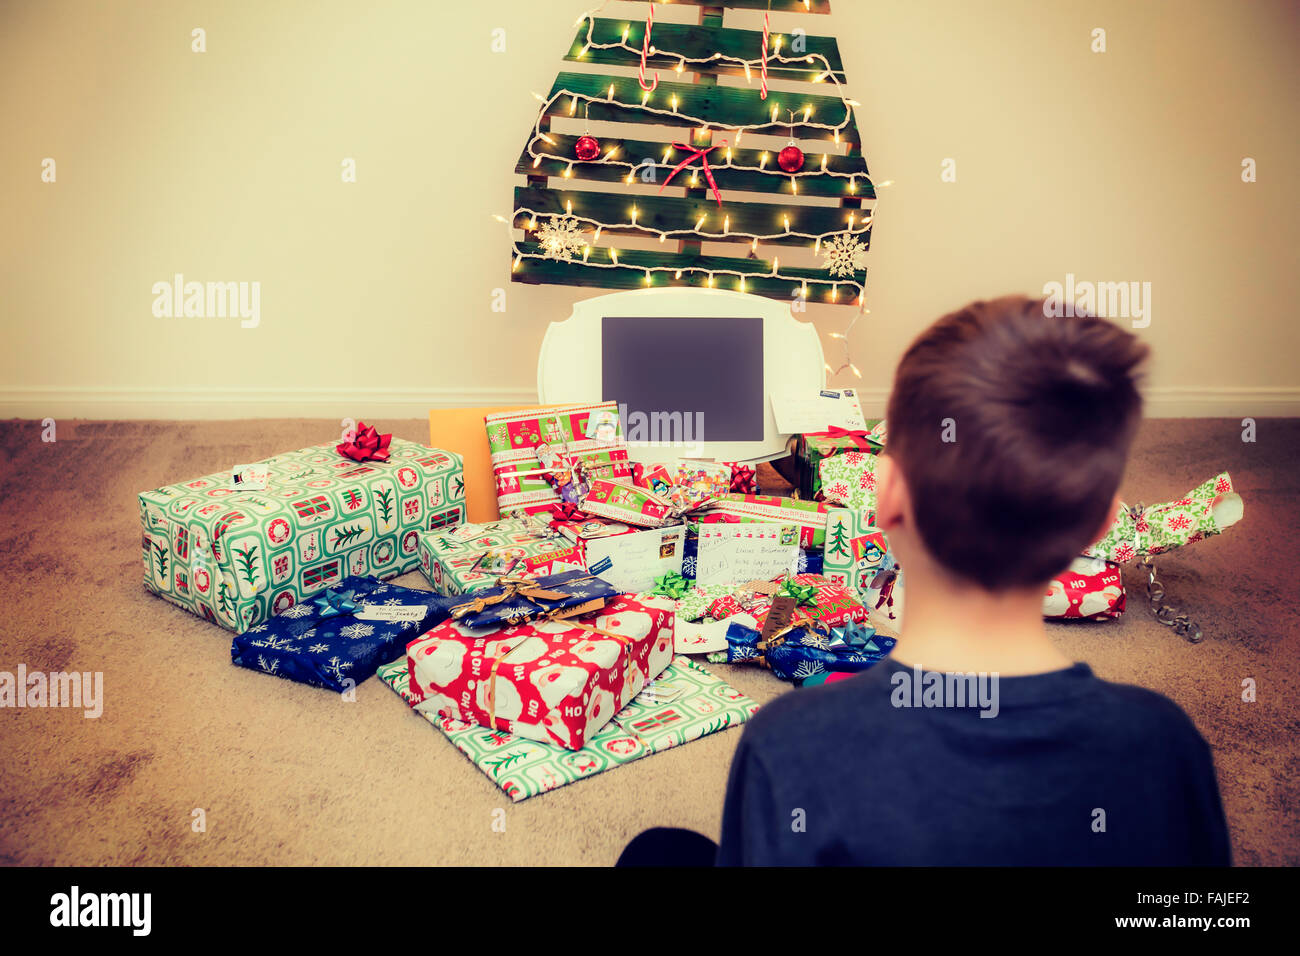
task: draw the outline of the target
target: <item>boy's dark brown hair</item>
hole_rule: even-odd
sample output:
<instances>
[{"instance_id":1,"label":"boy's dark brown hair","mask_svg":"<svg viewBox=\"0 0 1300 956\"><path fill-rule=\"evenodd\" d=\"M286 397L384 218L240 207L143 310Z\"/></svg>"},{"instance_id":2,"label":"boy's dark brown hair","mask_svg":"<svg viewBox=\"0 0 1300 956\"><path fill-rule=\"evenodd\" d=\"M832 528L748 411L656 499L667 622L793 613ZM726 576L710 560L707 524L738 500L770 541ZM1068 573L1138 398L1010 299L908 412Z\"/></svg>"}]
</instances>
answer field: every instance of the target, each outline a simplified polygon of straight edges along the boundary
<instances>
[{"instance_id":1,"label":"boy's dark brown hair","mask_svg":"<svg viewBox=\"0 0 1300 956\"><path fill-rule=\"evenodd\" d=\"M1045 313L1043 300L1012 296L974 303L938 320L912 343L899 363L887 411L887 453L895 460L911 498L917 532L931 555L949 572L994 591L1045 584L1094 540L1116 493L1143 409L1137 382L1149 349L1133 335L1107 320L1090 316L1052 317Z\"/></svg>"}]
</instances>

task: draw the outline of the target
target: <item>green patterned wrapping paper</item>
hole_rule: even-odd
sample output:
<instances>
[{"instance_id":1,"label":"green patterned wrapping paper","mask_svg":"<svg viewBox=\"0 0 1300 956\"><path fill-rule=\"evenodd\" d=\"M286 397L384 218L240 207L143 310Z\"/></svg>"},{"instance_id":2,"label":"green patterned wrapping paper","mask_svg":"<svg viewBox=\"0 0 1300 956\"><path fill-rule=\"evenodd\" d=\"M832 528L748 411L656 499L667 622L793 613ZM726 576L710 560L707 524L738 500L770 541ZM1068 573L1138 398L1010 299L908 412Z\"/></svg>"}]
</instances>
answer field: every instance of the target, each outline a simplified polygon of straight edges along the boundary
<instances>
[{"instance_id":1,"label":"green patterned wrapping paper","mask_svg":"<svg viewBox=\"0 0 1300 956\"><path fill-rule=\"evenodd\" d=\"M674 600L651 592L644 592L635 597L640 601L651 599L673 603L675 618L692 622L703 619L708 608L714 601L731 593L735 587L725 584L693 586L679 599Z\"/></svg>"},{"instance_id":2,"label":"green patterned wrapping paper","mask_svg":"<svg viewBox=\"0 0 1300 956\"><path fill-rule=\"evenodd\" d=\"M812 433L797 435L793 453L796 460L797 488L801 497L811 500L821 493L824 483L821 472L821 463L846 451L860 451L875 454L881 450L881 444L869 440L864 442L849 435L828 435ZM866 430L870 431L880 425L882 419L866 419Z\"/></svg>"},{"instance_id":3,"label":"green patterned wrapping paper","mask_svg":"<svg viewBox=\"0 0 1300 956\"><path fill-rule=\"evenodd\" d=\"M657 679L631 701L581 749L574 751L446 717L414 711L439 729L453 744L514 802L520 801L747 721L759 705L687 657L678 656ZM378 674L408 705L412 702L408 687L409 675L405 659L379 667ZM655 689L660 686L677 688L681 691L665 702L655 700Z\"/></svg>"},{"instance_id":4,"label":"green patterned wrapping paper","mask_svg":"<svg viewBox=\"0 0 1300 956\"><path fill-rule=\"evenodd\" d=\"M499 576L508 573L544 576L585 568L582 547L528 519L507 518L479 524L468 524L419 533L418 540L420 569L438 594L452 596L495 585ZM493 559L503 560L510 566L494 569Z\"/></svg>"},{"instance_id":5,"label":"green patterned wrapping paper","mask_svg":"<svg viewBox=\"0 0 1300 956\"><path fill-rule=\"evenodd\" d=\"M843 507L876 511L876 467L879 460L878 455L861 452L849 451L822 461L820 467L821 487L825 501Z\"/></svg>"},{"instance_id":6,"label":"green patterned wrapping paper","mask_svg":"<svg viewBox=\"0 0 1300 956\"><path fill-rule=\"evenodd\" d=\"M243 491L232 489L230 472L212 474L139 494L145 587L159 596L238 634L352 575L372 575L387 579L417 568L419 561L417 534L422 530L458 524L464 519L464 488L461 457L394 437L388 462L357 462L338 455L332 442L264 459L269 478L265 490Z\"/></svg>"},{"instance_id":7,"label":"green patterned wrapping paper","mask_svg":"<svg viewBox=\"0 0 1300 956\"><path fill-rule=\"evenodd\" d=\"M1226 528L1240 520L1244 510L1242 499L1235 491L1229 474L1224 472L1206 481L1176 501L1145 507L1135 514L1126 505L1121 505L1114 521L1105 535L1094 545L1085 551L1085 555L1123 563L1140 556L1160 554L1222 532Z\"/></svg>"}]
</instances>

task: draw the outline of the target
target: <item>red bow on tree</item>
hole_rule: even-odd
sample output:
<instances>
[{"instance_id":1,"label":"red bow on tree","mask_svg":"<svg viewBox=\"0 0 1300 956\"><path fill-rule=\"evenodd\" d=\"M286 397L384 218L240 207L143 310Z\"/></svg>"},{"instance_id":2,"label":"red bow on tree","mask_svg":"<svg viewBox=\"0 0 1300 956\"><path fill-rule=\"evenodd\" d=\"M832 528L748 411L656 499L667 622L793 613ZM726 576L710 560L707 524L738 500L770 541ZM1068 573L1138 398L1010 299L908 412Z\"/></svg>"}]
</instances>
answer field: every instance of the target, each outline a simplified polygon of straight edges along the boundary
<instances>
[{"instance_id":1,"label":"red bow on tree","mask_svg":"<svg viewBox=\"0 0 1300 956\"><path fill-rule=\"evenodd\" d=\"M695 147L676 142L671 145L676 149L691 153L675 167L660 187L659 194L667 186L675 175L685 167L698 158L702 161L703 172L719 206L723 205L720 194L716 185L708 159L708 153L714 149L726 146L727 140L722 140L718 143L705 147Z\"/></svg>"},{"instance_id":2,"label":"red bow on tree","mask_svg":"<svg viewBox=\"0 0 1300 956\"><path fill-rule=\"evenodd\" d=\"M368 426L360 421L351 433L345 433L345 441L336 446L336 451L341 455L355 461L386 461L390 458L389 446L392 438L391 434L379 434L373 426Z\"/></svg>"}]
</instances>

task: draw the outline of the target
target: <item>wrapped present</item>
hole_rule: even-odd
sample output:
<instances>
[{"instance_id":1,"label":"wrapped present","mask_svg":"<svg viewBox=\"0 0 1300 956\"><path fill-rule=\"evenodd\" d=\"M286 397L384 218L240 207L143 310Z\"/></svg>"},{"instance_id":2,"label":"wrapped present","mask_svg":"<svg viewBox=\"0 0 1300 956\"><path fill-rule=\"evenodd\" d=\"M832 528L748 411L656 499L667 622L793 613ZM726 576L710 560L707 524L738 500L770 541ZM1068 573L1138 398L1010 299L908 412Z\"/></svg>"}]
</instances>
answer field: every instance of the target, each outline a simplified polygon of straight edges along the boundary
<instances>
[{"instance_id":1,"label":"wrapped present","mask_svg":"<svg viewBox=\"0 0 1300 956\"><path fill-rule=\"evenodd\" d=\"M758 485L756 469L753 465L739 462L727 462L731 469L731 474L729 491L738 494L759 494L760 490Z\"/></svg>"},{"instance_id":2,"label":"wrapped present","mask_svg":"<svg viewBox=\"0 0 1300 956\"><path fill-rule=\"evenodd\" d=\"M875 469L879 459L876 455L859 452L846 452L832 458L824 459L820 466L821 490L825 500L837 506L874 511L876 507L876 480Z\"/></svg>"},{"instance_id":3,"label":"wrapped present","mask_svg":"<svg viewBox=\"0 0 1300 956\"><path fill-rule=\"evenodd\" d=\"M1176 501L1146 507L1121 505L1112 525L1100 540L1085 551L1085 555L1122 563L1141 556L1156 555L1218 534L1241 519L1243 512L1243 500L1234 490L1230 475L1225 472L1208 480Z\"/></svg>"},{"instance_id":4,"label":"wrapped present","mask_svg":"<svg viewBox=\"0 0 1300 956\"><path fill-rule=\"evenodd\" d=\"M1075 559L1067 570L1056 576L1050 583L1043 602L1042 613L1045 618L1098 620L1118 618L1124 611L1126 597L1120 566L1102 559L1085 556Z\"/></svg>"},{"instance_id":5,"label":"wrapped present","mask_svg":"<svg viewBox=\"0 0 1300 956\"><path fill-rule=\"evenodd\" d=\"M477 628L515 625L537 619L570 617L600 609L621 592L588 570L577 570L539 578L511 575L499 577L492 587L474 590L452 606L451 617L467 626Z\"/></svg>"},{"instance_id":6,"label":"wrapped present","mask_svg":"<svg viewBox=\"0 0 1300 956\"><path fill-rule=\"evenodd\" d=\"M820 548L824 545L826 518L829 508L825 503L778 496L726 494L705 507L699 521L705 523L720 521L751 521L793 523L800 526L800 545L805 548Z\"/></svg>"},{"instance_id":7,"label":"wrapped present","mask_svg":"<svg viewBox=\"0 0 1300 956\"><path fill-rule=\"evenodd\" d=\"M248 466L159 488L139 494L146 589L229 630L241 632L354 574L389 578L417 568L419 560L417 536L420 531L457 525L464 519L464 488L461 456L397 438L386 444L387 460L358 461L339 452L333 443L303 449L257 462L257 482L242 481ZM365 444L349 449L354 456L366 454Z\"/></svg>"},{"instance_id":8,"label":"wrapped present","mask_svg":"<svg viewBox=\"0 0 1300 956\"><path fill-rule=\"evenodd\" d=\"M759 631L739 623L733 623L727 628L727 663L755 662L771 670L778 678L789 681L803 681L825 673L857 673L869 668L887 656L896 643L895 639L876 634L871 626L850 622L838 628L790 624L764 640Z\"/></svg>"},{"instance_id":9,"label":"wrapped present","mask_svg":"<svg viewBox=\"0 0 1300 956\"><path fill-rule=\"evenodd\" d=\"M491 522L465 525L419 533L418 544L421 570L437 592L446 595L456 595L495 585L502 575L540 577L586 568L581 547L544 524L531 518L506 518Z\"/></svg>"},{"instance_id":10,"label":"wrapped present","mask_svg":"<svg viewBox=\"0 0 1300 956\"><path fill-rule=\"evenodd\" d=\"M744 613L752 617L759 628L763 627L771 610L773 597L786 596L795 599L795 604L791 619L792 624L818 624L828 626L839 626L849 622L862 622L868 619L868 610L848 587L819 575L799 574L779 582L771 582L771 588L745 587L718 599L706 611L707 617L720 620Z\"/></svg>"},{"instance_id":11,"label":"wrapped present","mask_svg":"<svg viewBox=\"0 0 1300 956\"><path fill-rule=\"evenodd\" d=\"M646 488L641 488L622 480L597 478L590 481L590 489L581 504L582 511L612 521L641 527L654 528L673 521L674 510L671 502Z\"/></svg>"},{"instance_id":12,"label":"wrapped present","mask_svg":"<svg viewBox=\"0 0 1300 956\"><path fill-rule=\"evenodd\" d=\"M646 463L634 483L649 490L660 498L668 501L672 507L673 513L680 516L697 509L713 499L731 491L732 466L725 464L684 460L671 463Z\"/></svg>"},{"instance_id":13,"label":"wrapped present","mask_svg":"<svg viewBox=\"0 0 1300 956\"><path fill-rule=\"evenodd\" d=\"M897 626L901 609L901 571L888 547L886 536L874 524L874 511L860 509L832 508L828 513L826 546L823 552L823 574L830 580L850 588L874 616Z\"/></svg>"},{"instance_id":14,"label":"wrapped present","mask_svg":"<svg viewBox=\"0 0 1300 956\"><path fill-rule=\"evenodd\" d=\"M608 603L602 611L571 619L538 621L504 628L473 628L453 619L434 628L407 647L411 691L418 698L417 709L577 750L668 666L673 656L673 612L649 606L625 596Z\"/></svg>"},{"instance_id":15,"label":"wrapped present","mask_svg":"<svg viewBox=\"0 0 1300 956\"><path fill-rule=\"evenodd\" d=\"M453 600L430 592L389 585L372 576L351 576L307 601L287 608L275 617L255 625L232 640L231 655L233 664L298 682L342 692L369 678L380 665L401 657L409 640L448 617Z\"/></svg>"},{"instance_id":16,"label":"wrapped present","mask_svg":"<svg viewBox=\"0 0 1300 956\"><path fill-rule=\"evenodd\" d=\"M577 751L434 713L415 711L438 729L511 800L517 802L743 723L758 710L758 704L688 658L679 656ZM408 663L404 660L379 668L379 677L410 705L419 702L410 690Z\"/></svg>"},{"instance_id":17,"label":"wrapped present","mask_svg":"<svg viewBox=\"0 0 1300 956\"><path fill-rule=\"evenodd\" d=\"M621 523L596 521L576 525L561 524L561 532L581 546L586 567L622 593L633 593L650 589L657 578L667 574L680 574L685 550L686 528L681 525L651 529L638 529ZM593 525L596 535L587 538L582 532ZM611 526L622 530L606 533Z\"/></svg>"},{"instance_id":18,"label":"wrapped present","mask_svg":"<svg viewBox=\"0 0 1300 956\"><path fill-rule=\"evenodd\" d=\"M727 585L699 586L690 579L685 579L691 586L678 598L674 599L649 591L642 592L636 595L636 599L643 602L650 601L665 601L665 606L673 608L676 621L696 622L705 617L708 608L717 600L730 594L734 589Z\"/></svg>"},{"instance_id":19,"label":"wrapped present","mask_svg":"<svg viewBox=\"0 0 1300 956\"><path fill-rule=\"evenodd\" d=\"M791 442L797 479L795 483L801 497L811 500L821 500L825 495L824 487L825 483L821 468L824 463L846 452L855 452L877 455L883 446L883 422L879 420L867 420L865 430L852 430L836 427L832 427L823 432L801 434L794 437Z\"/></svg>"},{"instance_id":20,"label":"wrapped present","mask_svg":"<svg viewBox=\"0 0 1300 956\"><path fill-rule=\"evenodd\" d=\"M615 402L577 404L493 414L484 417L501 516L547 511L562 500L553 483L557 479L552 468L545 467L538 456L538 448L542 446L544 455L557 454L566 467L582 465L591 476L628 478L632 474Z\"/></svg>"}]
</instances>

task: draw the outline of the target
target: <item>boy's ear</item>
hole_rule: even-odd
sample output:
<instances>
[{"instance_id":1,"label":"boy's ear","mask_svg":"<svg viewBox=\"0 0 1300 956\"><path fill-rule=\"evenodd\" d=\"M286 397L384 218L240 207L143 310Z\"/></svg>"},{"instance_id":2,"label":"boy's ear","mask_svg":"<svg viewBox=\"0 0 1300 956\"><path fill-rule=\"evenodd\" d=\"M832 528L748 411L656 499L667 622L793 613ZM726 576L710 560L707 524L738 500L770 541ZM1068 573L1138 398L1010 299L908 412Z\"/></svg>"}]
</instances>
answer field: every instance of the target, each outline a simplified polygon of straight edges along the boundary
<instances>
[{"instance_id":1,"label":"boy's ear","mask_svg":"<svg viewBox=\"0 0 1300 956\"><path fill-rule=\"evenodd\" d=\"M876 486L876 508L875 525L887 534L904 523L909 507L908 493L901 474L890 456L882 453L879 457L875 468Z\"/></svg>"}]
</instances>

